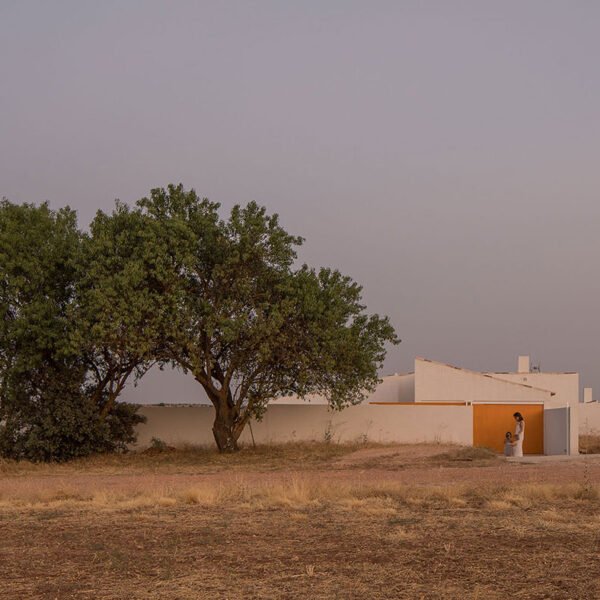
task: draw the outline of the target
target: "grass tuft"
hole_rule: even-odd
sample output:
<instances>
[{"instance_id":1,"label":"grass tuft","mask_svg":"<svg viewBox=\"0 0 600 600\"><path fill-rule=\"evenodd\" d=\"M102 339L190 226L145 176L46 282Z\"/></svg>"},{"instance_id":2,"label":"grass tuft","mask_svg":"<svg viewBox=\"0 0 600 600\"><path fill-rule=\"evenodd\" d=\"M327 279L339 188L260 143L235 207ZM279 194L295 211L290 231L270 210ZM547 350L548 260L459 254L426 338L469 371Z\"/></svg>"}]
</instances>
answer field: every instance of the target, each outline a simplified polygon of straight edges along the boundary
<instances>
[{"instance_id":1,"label":"grass tuft","mask_svg":"<svg viewBox=\"0 0 600 600\"><path fill-rule=\"evenodd\" d=\"M579 450L581 454L600 454L600 435L597 434L593 435L579 435Z\"/></svg>"},{"instance_id":2,"label":"grass tuft","mask_svg":"<svg viewBox=\"0 0 600 600\"><path fill-rule=\"evenodd\" d=\"M495 451L488 448L480 447L474 447L464 446L451 450L447 452L431 456L429 460L436 463L447 462L491 462L499 460L499 456Z\"/></svg>"}]
</instances>

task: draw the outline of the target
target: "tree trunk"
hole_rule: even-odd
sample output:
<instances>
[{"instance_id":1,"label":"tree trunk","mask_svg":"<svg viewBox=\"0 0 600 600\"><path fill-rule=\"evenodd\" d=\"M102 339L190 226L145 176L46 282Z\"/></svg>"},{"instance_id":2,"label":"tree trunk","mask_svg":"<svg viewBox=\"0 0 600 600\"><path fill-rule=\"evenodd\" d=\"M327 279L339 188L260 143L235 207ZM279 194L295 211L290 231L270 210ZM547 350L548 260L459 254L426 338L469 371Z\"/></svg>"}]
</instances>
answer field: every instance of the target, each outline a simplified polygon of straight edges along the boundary
<instances>
[{"instance_id":1,"label":"tree trunk","mask_svg":"<svg viewBox=\"0 0 600 600\"><path fill-rule=\"evenodd\" d=\"M220 410L217 406L216 411L216 417L213 426L213 434L220 453L230 453L237 452L239 449L237 442L239 435L235 430L235 425L233 421L233 415L228 411Z\"/></svg>"}]
</instances>

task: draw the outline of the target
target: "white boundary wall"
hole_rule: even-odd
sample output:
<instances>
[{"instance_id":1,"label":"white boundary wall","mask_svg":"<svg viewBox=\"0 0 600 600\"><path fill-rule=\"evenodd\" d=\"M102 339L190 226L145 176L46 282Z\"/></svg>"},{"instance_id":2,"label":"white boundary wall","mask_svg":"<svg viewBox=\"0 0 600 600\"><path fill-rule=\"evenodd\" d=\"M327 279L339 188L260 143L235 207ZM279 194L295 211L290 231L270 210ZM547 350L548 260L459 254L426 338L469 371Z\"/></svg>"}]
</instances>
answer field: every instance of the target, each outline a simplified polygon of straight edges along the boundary
<instances>
[{"instance_id":1,"label":"white boundary wall","mask_svg":"<svg viewBox=\"0 0 600 600\"><path fill-rule=\"evenodd\" d=\"M580 403L578 407L579 411L579 434L593 434L600 435L600 402L594 402L592 403Z\"/></svg>"},{"instance_id":2,"label":"white boundary wall","mask_svg":"<svg viewBox=\"0 0 600 600\"><path fill-rule=\"evenodd\" d=\"M406 443L431 442L450 442L472 446L473 438L473 427L472 406L408 405L374 405L364 404L350 407L340 412L331 412L326 406L312 405L271 405L261 422L252 422L252 430L256 443L303 441L323 441L327 439L337 443L359 440ZM138 446L147 447L154 436L171 445L188 444L206 445L214 443L212 428L214 408L205 406L143 406L139 411L149 419L137 427ZM252 441L250 430L247 426L240 441L248 444Z\"/></svg>"}]
</instances>

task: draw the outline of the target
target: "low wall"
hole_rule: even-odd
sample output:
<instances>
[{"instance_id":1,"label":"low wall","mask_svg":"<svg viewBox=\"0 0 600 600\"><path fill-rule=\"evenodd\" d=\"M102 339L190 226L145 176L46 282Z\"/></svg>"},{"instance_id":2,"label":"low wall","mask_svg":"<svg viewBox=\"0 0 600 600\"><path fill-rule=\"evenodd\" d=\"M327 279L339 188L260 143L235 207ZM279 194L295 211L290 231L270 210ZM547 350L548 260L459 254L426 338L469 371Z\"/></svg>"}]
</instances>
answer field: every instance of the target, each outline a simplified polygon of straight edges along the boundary
<instances>
[{"instance_id":1,"label":"low wall","mask_svg":"<svg viewBox=\"0 0 600 600\"><path fill-rule=\"evenodd\" d=\"M600 402L592 402L594 403L579 404L579 434L596 434L600 435Z\"/></svg>"},{"instance_id":2,"label":"low wall","mask_svg":"<svg viewBox=\"0 0 600 600\"><path fill-rule=\"evenodd\" d=\"M471 445L473 440L472 406L382 405L364 404L350 407L340 412L331 412L326 406L312 405L271 405L261 422L252 421L251 426L256 443L300 441L323 441L327 439L337 443L358 440L407 443L428 442L449 442ZM147 417L147 423L137 426L138 446L147 447L154 436L171 445L186 444L213 444L212 428L214 409L209 406L143 406L139 412ZM248 443L252 441L250 428L246 427L240 441Z\"/></svg>"}]
</instances>

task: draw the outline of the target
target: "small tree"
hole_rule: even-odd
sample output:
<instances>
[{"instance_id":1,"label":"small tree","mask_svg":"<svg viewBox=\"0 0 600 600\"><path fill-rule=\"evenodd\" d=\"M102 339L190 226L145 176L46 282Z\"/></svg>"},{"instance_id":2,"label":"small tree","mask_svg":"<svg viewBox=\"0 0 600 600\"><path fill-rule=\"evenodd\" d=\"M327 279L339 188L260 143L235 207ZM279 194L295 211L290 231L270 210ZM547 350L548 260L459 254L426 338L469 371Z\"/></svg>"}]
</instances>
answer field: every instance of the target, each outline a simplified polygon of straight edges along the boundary
<instances>
[{"instance_id":1,"label":"small tree","mask_svg":"<svg viewBox=\"0 0 600 600\"><path fill-rule=\"evenodd\" d=\"M64 460L94 452L118 449L134 439L133 426L142 419L135 414L136 407L121 404L113 406L103 415L92 393L94 386L90 386L89 364L84 355L81 314L77 295L83 268L82 234L78 231L75 212L67 208L54 212L46 205L15 205L4 200L0 205L0 308L2 316L0 335L0 454L15 458L28 458L34 460Z\"/></svg>"},{"instance_id":2,"label":"small tree","mask_svg":"<svg viewBox=\"0 0 600 600\"><path fill-rule=\"evenodd\" d=\"M303 239L288 234L279 224L277 215L270 215L255 203L233 209L227 222L218 217L218 204L199 199L193 190L187 192L180 186L154 190L138 204L169 239L166 244L177 257L178 309L165 328L164 357L192 374L205 390L216 411L213 433L218 447L223 453L238 450L237 442L250 417L261 417L269 400L282 395L295 394L301 397L315 393L325 396L332 408L339 409L360 402L379 380L377 373L385 356L385 342L399 343L387 317L365 314L359 286L349 278L329 269L314 270L305 265L295 270L296 249Z\"/></svg>"},{"instance_id":3,"label":"small tree","mask_svg":"<svg viewBox=\"0 0 600 600\"><path fill-rule=\"evenodd\" d=\"M31 205L18 206L3 200L0 209L0 255L2 327L0 334L0 452L6 456L23 457L41 460L57 457L65 458L76 455L81 448L90 444L94 446L100 433L82 393L85 370L79 359L73 340L74 323L69 317L73 301L80 247L80 235L77 229L75 213L67 208L55 213L45 204L38 207ZM77 449L73 449L73 440L77 440Z\"/></svg>"}]
</instances>

